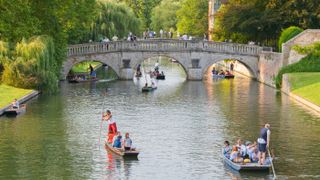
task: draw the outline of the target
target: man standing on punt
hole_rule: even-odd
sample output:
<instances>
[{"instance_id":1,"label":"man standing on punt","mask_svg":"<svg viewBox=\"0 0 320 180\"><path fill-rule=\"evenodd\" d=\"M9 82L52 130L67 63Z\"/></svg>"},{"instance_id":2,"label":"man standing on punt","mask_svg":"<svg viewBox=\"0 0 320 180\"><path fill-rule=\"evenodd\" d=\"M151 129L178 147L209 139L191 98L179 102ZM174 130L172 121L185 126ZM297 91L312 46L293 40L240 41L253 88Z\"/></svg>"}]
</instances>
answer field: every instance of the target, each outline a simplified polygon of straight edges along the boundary
<instances>
[{"instance_id":1,"label":"man standing on punt","mask_svg":"<svg viewBox=\"0 0 320 180\"><path fill-rule=\"evenodd\" d=\"M265 163L266 156L266 152L270 144L270 135L271 133L270 128L270 124L266 123L263 129L262 127L260 131L260 136L257 141L258 141L258 145L259 155L258 153L259 160L259 164L261 164L261 165Z\"/></svg>"}]
</instances>

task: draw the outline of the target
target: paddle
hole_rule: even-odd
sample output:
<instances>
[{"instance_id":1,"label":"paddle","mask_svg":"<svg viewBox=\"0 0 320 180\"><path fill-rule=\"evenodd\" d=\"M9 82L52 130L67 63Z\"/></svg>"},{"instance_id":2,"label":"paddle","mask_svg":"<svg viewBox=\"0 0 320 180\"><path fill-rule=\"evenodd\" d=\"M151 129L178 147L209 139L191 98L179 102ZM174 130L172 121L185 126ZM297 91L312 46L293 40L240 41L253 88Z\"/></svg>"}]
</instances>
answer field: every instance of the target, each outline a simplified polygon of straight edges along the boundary
<instances>
[{"instance_id":1,"label":"paddle","mask_svg":"<svg viewBox=\"0 0 320 180\"><path fill-rule=\"evenodd\" d=\"M101 114L102 114L102 118L100 123L99 138L99 145L98 143L99 147L99 152L100 150L101 141L100 143L101 140L101 132L103 123L103 119L104 111L103 112L104 108L105 101L105 97L103 94L103 102Z\"/></svg>"},{"instance_id":2,"label":"paddle","mask_svg":"<svg viewBox=\"0 0 320 180\"><path fill-rule=\"evenodd\" d=\"M274 179L276 179L276 175L273 163L272 156L271 157L269 146L268 148L268 154L270 158L272 170L273 171Z\"/></svg>"}]
</instances>

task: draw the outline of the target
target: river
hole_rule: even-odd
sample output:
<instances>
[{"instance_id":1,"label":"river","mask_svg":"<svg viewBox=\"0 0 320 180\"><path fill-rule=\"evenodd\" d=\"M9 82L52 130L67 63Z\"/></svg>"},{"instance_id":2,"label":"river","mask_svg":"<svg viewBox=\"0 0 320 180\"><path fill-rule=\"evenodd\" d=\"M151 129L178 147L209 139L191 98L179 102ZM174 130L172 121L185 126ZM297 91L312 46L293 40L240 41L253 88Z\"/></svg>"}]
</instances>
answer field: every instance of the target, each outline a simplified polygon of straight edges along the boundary
<instances>
[{"instance_id":1,"label":"river","mask_svg":"<svg viewBox=\"0 0 320 180\"><path fill-rule=\"evenodd\" d=\"M272 179L272 172L258 173L238 173L231 170L222 162L221 151L224 139L234 142L239 138L254 141L257 137L260 129L265 122L269 122L271 126L271 147L276 157L274 162L277 175L279 179L320 179L320 115L292 100L274 89L247 78L239 76L232 80L224 80L186 81L181 69L176 63L169 63L166 67L162 67L168 76L165 81L157 81L158 89L152 93L146 94L141 93L140 88L145 82L144 78L133 81L119 81L88 84L75 84L61 83L61 90L59 94L53 96L41 95L28 103L27 112L15 118L0 117L0 179L153 179ZM141 150L138 160L125 160L107 152L102 144L103 137L99 146L99 133L102 107L111 110L121 132L129 132L135 146Z\"/></svg>"}]
</instances>

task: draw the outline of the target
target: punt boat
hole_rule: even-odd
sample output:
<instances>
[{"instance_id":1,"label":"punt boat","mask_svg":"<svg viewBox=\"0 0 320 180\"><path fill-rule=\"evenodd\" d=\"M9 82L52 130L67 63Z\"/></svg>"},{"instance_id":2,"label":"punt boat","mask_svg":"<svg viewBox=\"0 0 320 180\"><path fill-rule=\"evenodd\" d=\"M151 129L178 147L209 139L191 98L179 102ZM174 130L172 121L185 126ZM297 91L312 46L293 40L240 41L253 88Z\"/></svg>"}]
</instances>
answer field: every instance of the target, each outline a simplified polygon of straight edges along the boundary
<instances>
[{"instance_id":1,"label":"punt boat","mask_svg":"<svg viewBox=\"0 0 320 180\"><path fill-rule=\"evenodd\" d=\"M122 149L112 147L112 144L111 144L107 142L105 142L105 145L106 149L117 155L124 157L137 157L139 155L139 151L138 150L134 150L126 151Z\"/></svg>"},{"instance_id":2,"label":"punt boat","mask_svg":"<svg viewBox=\"0 0 320 180\"><path fill-rule=\"evenodd\" d=\"M14 108L10 107L9 109L5 110L4 114L8 116L16 116L26 111L26 104L21 104L19 108Z\"/></svg>"},{"instance_id":3,"label":"punt boat","mask_svg":"<svg viewBox=\"0 0 320 180\"><path fill-rule=\"evenodd\" d=\"M236 163L227 158L222 152L223 159L225 163L233 169L237 171L259 171L270 170L268 169L272 166L271 164L272 158L268 157L266 157L266 162L268 163L264 165L260 165L258 162L244 163Z\"/></svg>"}]
</instances>

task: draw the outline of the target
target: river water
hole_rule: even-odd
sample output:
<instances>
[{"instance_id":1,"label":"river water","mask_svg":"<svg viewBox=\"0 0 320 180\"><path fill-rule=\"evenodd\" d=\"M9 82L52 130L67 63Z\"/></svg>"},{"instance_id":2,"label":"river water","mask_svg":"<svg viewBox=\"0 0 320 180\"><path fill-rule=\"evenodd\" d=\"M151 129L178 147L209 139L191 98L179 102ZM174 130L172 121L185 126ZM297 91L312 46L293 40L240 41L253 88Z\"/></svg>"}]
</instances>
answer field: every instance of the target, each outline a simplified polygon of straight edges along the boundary
<instances>
[{"instance_id":1,"label":"river water","mask_svg":"<svg viewBox=\"0 0 320 180\"><path fill-rule=\"evenodd\" d=\"M185 81L185 76L177 64L169 63L164 69L168 78L164 81L157 81L158 89L152 93L146 94L140 92L141 87L145 82L144 78L133 81L120 81L89 84L74 84L62 83L60 94L53 96L42 95L28 103L27 113L14 118L0 117L0 179L152 179L272 179L272 172L258 173L240 173L230 170L223 162L221 156L221 149L224 139L233 142L238 138L254 141L257 137L260 129L265 122L269 122L271 126L271 145L276 158L274 162L277 175L279 179L320 179L320 115L291 100L274 89L244 77L238 76L232 80L225 80ZM102 107L112 110L120 132L130 132L135 146L141 150L138 160L125 160L107 152L102 144L103 137L99 146L99 133ZM105 133L106 125L104 125L102 137Z\"/></svg>"}]
</instances>

